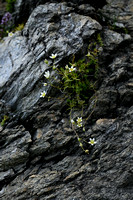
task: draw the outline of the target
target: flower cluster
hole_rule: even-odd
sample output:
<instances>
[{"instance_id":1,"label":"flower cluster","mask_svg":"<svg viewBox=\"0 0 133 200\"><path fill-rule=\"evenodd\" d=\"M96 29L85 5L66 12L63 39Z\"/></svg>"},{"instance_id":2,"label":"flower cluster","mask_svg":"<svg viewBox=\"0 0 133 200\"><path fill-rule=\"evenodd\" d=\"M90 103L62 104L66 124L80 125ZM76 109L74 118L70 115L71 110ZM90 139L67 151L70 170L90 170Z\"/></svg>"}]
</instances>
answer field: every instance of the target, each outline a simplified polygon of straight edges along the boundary
<instances>
[{"instance_id":1,"label":"flower cluster","mask_svg":"<svg viewBox=\"0 0 133 200\"><path fill-rule=\"evenodd\" d=\"M78 128L79 127L82 127L82 117L78 117L76 121L76 123L72 118L71 120L71 124L74 124L72 125L76 124Z\"/></svg>"},{"instance_id":2,"label":"flower cluster","mask_svg":"<svg viewBox=\"0 0 133 200\"><path fill-rule=\"evenodd\" d=\"M82 139L78 137L79 145L83 150L85 153L89 154L89 150L88 149L84 149L83 142L82 144ZM93 145L97 143L97 140L96 142L94 138L92 139L91 137L90 140L88 143L89 144L93 146ZM85 140L85 142L86 142L86 141Z\"/></svg>"},{"instance_id":3,"label":"flower cluster","mask_svg":"<svg viewBox=\"0 0 133 200\"><path fill-rule=\"evenodd\" d=\"M44 73L44 77L47 79L50 79L50 71L49 70ZM45 91L41 92L40 97L43 97L43 99L46 95L46 91L44 90ZM53 54L49 57L54 60L57 56L57 54ZM44 61L48 66L49 63L47 59L45 59ZM45 82L44 81L43 86L47 86L49 84ZM53 63L53 69L55 65Z\"/></svg>"},{"instance_id":4,"label":"flower cluster","mask_svg":"<svg viewBox=\"0 0 133 200\"><path fill-rule=\"evenodd\" d=\"M85 153L89 154L89 150L85 148L84 147L84 143L86 143L93 146L93 145L97 143L94 138L89 138L89 142L79 137L78 131L77 130L82 127L83 128L79 130L81 131L82 129L85 133L85 120L84 122L82 118L83 116L83 108L86 99L90 98L91 94L92 96L91 90L95 90L94 89L93 81L95 80L95 73L98 67L97 54L97 50L96 48L94 52L90 51L91 49L91 45L88 51L88 53L84 59L77 61L79 62L75 62L72 59L72 63L68 62L70 63L64 67L57 67L59 66L55 64L55 59L57 56L57 54L52 54L52 55L48 57L53 60L51 65L47 59L44 60L45 64L49 67L49 70L46 70L44 74L45 79L47 79L47 82L44 82L43 85L44 86L50 85L59 89L62 93L66 95L68 104L70 108L70 116L71 126L74 132L75 133L79 143L79 145ZM71 116L72 111L74 111L75 107L78 107L78 109L82 109L81 115L75 119L72 119ZM57 76L59 81L60 80L61 80L59 85L53 84L53 80L57 80ZM46 91L48 90L43 90L45 91L41 92L40 97L44 98L46 95ZM51 70L54 70L54 73L51 72ZM48 97L48 100L52 98ZM75 128L78 127L77 129Z\"/></svg>"},{"instance_id":5,"label":"flower cluster","mask_svg":"<svg viewBox=\"0 0 133 200\"><path fill-rule=\"evenodd\" d=\"M8 22L12 20L12 15L8 12L6 13L5 14L2 18L1 23L1 25L6 25L4 24L10 23Z\"/></svg>"},{"instance_id":6,"label":"flower cluster","mask_svg":"<svg viewBox=\"0 0 133 200\"><path fill-rule=\"evenodd\" d=\"M78 117L77 120L77 125L78 127L82 127L82 117Z\"/></svg>"},{"instance_id":7,"label":"flower cluster","mask_svg":"<svg viewBox=\"0 0 133 200\"><path fill-rule=\"evenodd\" d=\"M0 39L4 38L3 37L7 36L9 32L12 28L13 27L12 20L12 15L8 12L6 13L5 14L2 18L1 22L0 23Z\"/></svg>"},{"instance_id":8,"label":"flower cluster","mask_svg":"<svg viewBox=\"0 0 133 200\"><path fill-rule=\"evenodd\" d=\"M68 71L71 72L76 71L76 68L72 65L70 68L67 64L65 67L66 70L70 70Z\"/></svg>"},{"instance_id":9,"label":"flower cluster","mask_svg":"<svg viewBox=\"0 0 133 200\"><path fill-rule=\"evenodd\" d=\"M82 127L83 126L82 123L83 122L82 117L77 117L76 121L75 121L72 119L70 120L72 125L73 130L74 129L74 125L77 125L77 127ZM85 153L89 154L89 150L88 149L84 149L84 146L82 142L82 138L79 137L77 133L76 133L79 143L79 145ZM97 143L97 140L96 142L94 138L90 138L88 143L86 140L83 140L83 142L85 142L93 146L93 145ZM85 128L83 127L84 132L85 130Z\"/></svg>"}]
</instances>

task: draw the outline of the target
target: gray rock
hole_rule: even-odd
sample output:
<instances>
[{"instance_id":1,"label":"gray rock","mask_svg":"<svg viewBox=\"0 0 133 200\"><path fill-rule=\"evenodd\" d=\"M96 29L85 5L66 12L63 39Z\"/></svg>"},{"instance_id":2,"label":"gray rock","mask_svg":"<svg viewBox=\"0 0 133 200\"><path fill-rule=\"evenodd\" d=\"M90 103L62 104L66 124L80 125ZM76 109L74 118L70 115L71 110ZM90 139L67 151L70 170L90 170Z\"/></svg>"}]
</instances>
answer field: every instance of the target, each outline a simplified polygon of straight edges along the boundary
<instances>
[{"instance_id":1,"label":"gray rock","mask_svg":"<svg viewBox=\"0 0 133 200\"><path fill-rule=\"evenodd\" d=\"M12 129L3 129L5 130L1 131L0 136L1 147L0 152L0 172L6 171L12 169L13 169L17 172L18 171L23 171L26 166L26 162L28 161L29 157L28 149L31 142L31 137L28 131L25 131L24 127L20 126ZM6 173L4 176L6 177Z\"/></svg>"},{"instance_id":2,"label":"gray rock","mask_svg":"<svg viewBox=\"0 0 133 200\"><path fill-rule=\"evenodd\" d=\"M76 14L76 5L67 6L66 3L47 3L36 8L31 15L24 29L21 33L17 33L11 38L6 38L0 49L0 64L1 68L0 79L1 86L0 90L1 98L5 100L0 102L0 120L2 120L4 114L9 115L10 119L0 130L0 199L5 200L38 200L101 200L133 200L133 194L133 108L133 55L132 50L133 48L131 35L132 33L132 17L124 22L124 18L118 21L116 25L120 27L129 27L129 34L124 34L115 30L109 30L110 25L102 28L100 24L91 18L83 15L90 7L84 9L82 5L77 5L78 9ZM76 136L71 127L67 108L65 100L61 96L59 101L54 100L49 101L39 100L42 87L43 74L48 69L44 62L45 57L49 60L50 53L58 53L57 64L65 58L79 52L88 45L88 41L95 38L96 31L100 31L103 42L103 46L99 54L100 58L100 73L96 92L86 105L85 114L82 120L86 121L85 132L80 129L76 129L79 136L87 141L83 143L85 148L89 150L89 154L85 154L79 146ZM122 17L132 15L131 1L114 1L107 0L108 4L101 9L104 16L106 16L107 23L112 21L113 17ZM94 138L98 142L93 146L88 144L90 138ZM53 96L60 95L55 91L51 91L51 88L47 88ZM73 111L73 116L79 116L79 111ZM92 9L91 14L95 11L97 17L99 16L97 11ZM81 13L82 8L84 11L82 15ZM3 59L5 54L7 59ZM16 114L21 114L19 118Z\"/></svg>"},{"instance_id":3,"label":"gray rock","mask_svg":"<svg viewBox=\"0 0 133 200\"><path fill-rule=\"evenodd\" d=\"M108 4L103 7L101 11L101 13L106 17L104 18L108 18L112 24L112 26L117 28L117 24L115 23L118 23L123 24L125 29L122 29L128 32L128 29L132 35L133 31L133 4L132 0L127 1L123 0L116 0L110 1L112 0L107 0ZM119 25L118 26L119 28Z\"/></svg>"},{"instance_id":4,"label":"gray rock","mask_svg":"<svg viewBox=\"0 0 133 200\"><path fill-rule=\"evenodd\" d=\"M88 4L82 4L78 6L79 11L83 13L85 14L83 15L88 15L91 16L89 15L94 14L95 8L94 8Z\"/></svg>"},{"instance_id":5,"label":"gray rock","mask_svg":"<svg viewBox=\"0 0 133 200\"><path fill-rule=\"evenodd\" d=\"M47 68L46 64L44 62L45 58L52 53L58 53L58 58L57 63L63 59L64 55L67 57L76 53L83 48L84 40L88 38L98 30L101 30L101 26L98 22L87 16L84 16L70 12L73 8L67 7L65 3L58 4L52 3L54 4L47 4L37 7L31 15L23 31L23 37L17 33L11 38L6 38L4 43L0 43L0 94L3 100L5 100L14 110L18 110L24 113L30 110L37 103L40 98L40 94L43 89L39 81L42 77Z\"/></svg>"},{"instance_id":6,"label":"gray rock","mask_svg":"<svg viewBox=\"0 0 133 200\"><path fill-rule=\"evenodd\" d=\"M50 128L50 123L48 127L46 127L46 126L40 129L37 129L36 133L35 133L33 138L34 142L31 146L29 150L31 154L33 157L39 155L45 155L44 158L46 160L48 160L58 156L60 156L66 153L66 150L63 150L61 153L61 149L64 149L64 146L70 145L68 144L72 142L72 136L68 136L67 134L63 133L62 129L54 129ZM47 131L48 130L50 131Z\"/></svg>"},{"instance_id":7,"label":"gray rock","mask_svg":"<svg viewBox=\"0 0 133 200\"><path fill-rule=\"evenodd\" d=\"M113 50L119 45L123 42L126 41L131 40L131 36L127 34L124 34L122 35L118 33L111 30L105 30L104 33L104 47L106 51L110 51Z\"/></svg>"},{"instance_id":8,"label":"gray rock","mask_svg":"<svg viewBox=\"0 0 133 200\"><path fill-rule=\"evenodd\" d=\"M6 2L5 2L2 0L0 0L0 18L3 16L6 11Z\"/></svg>"},{"instance_id":9,"label":"gray rock","mask_svg":"<svg viewBox=\"0 0 133 200\"><path fill-rule=\"evenodd\" d=\"M63 159L57 163L51 162L44 163L39 165L33 166L20 175L4 188L3 197L2 199L9 199L9 195L11 199L24 199L25 197L29 199L37 198L42 199L87 199L98 199L98 198L102 199L117 200L117 199L124 200L130 200L133 198L132 193L132 188L133 184L132 177L132 163L133 157L132 153L133 147L132 128L133 110L132 106L125 115L118 119L100 119L92 126L93 132L92 137L96 137L97 143L94 148L90 150L91 161L89 161L88 155L72 156L74 155L67 156ZM101 135L101 127L105 127L104 128ZM14 191L17 185L16 193Z\"/></svg>"},{"instance_id":10,"label":"gray rock","mask_svg":"<svg viewBox=\"0 0 133 200\"><path fill-rule=\"evenodd\" d=\"M0 182L3 181L5 181L7 178L7 180L12 177L13 177L14 173L15 174L13 170L11 169L9 170L4 172L0 172Z\"/></svg>"},{"instance_id":11,"label":"gray rock","mask_svg":"<svg viewBox=\"0 0 133 200\"><path fill-rule=\"evenodd\" d=\"M26 0L28 1L22 0L16 0L15 4L15 8L14 17L16 23L21 23L26 21L32 12L37 6L45 4L46 2L50 3L57 2L55 3L60 3L60 0L34 0L34 2L31 0ZM66 5L75 9L75 12L79 12L82 11L81 13L82 15L85 14L89 15L93 13L94 9L95 6L96 10L98 8L102 8L106 3L106 1L104 0L99 0L97 3L97 0L90 0L89 3L84 0L73 0L69 1L70 0L66 1ZM25 11L25 12L22 11L26 10Z\"/></svg>"}]
</instances>

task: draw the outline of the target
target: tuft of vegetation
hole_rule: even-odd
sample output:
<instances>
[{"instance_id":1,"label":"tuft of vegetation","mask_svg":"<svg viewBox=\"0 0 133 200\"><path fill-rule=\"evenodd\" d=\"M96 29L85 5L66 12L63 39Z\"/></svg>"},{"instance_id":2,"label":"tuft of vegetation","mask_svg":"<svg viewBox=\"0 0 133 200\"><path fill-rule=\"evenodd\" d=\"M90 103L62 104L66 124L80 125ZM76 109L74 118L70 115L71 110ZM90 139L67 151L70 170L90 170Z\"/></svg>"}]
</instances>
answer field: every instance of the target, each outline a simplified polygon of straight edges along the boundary
<instances>
[{"instance_id":1,"label":"tuft of vegetation","mask_svg":"<svg viewBox=\"0 0 133 200\"><path fill-rule=\"evenodd\" d=\"M6 0L7 4L6 6L6 10L11 13L15 12L14 11L14 5L16 1L17 0Z\"/></svg>"},{"instance_id":2,"label":"tuft of vegetation","mask_svg":"<svg viewBox=\"0 0 133 200\"><path fill-rule=\"evenodd\" d=\"M12 32L15 32L23 30L24 26L24 23L20 24L18 24L18 26L14 28L14 31Z\"/></svg>"},{"instance_id":3,"label":"tuft of vegetation","mask_svg":"<svg viewBox=\"0 0 133 200\"><path fill-rule=\"evenodd\" d=\"M81 108L86 101L91 97L94 92L95 88L95 82L98 70L98 64L96 56L97 52L95 51L92 52L88 51L88 54L84 58L79 60L76 62L75 63L73 59L73 62L68 65L64 68L60 68L60 75L62 76L62 80L63 84L60 86L62 87L61 90L68 96L67 101L69 105L70 108L75 107Z\"/></svg>"},{"instance_id":4,"label":"tuft of vegetation","mask_svg":"<svg viewBox=\"0 0 133 200\"><path fill-rule=\"evenodd\" d=\"M62 66L60 67L55 65L55 60L58 55L56 54L52 54L49 58L53 60L52 64L49 64L49 62L46 58L44 62L48 65L49 69L45 72L44 76L47 81L43 83L45 90L41 93L40 97L45 98L47 97L49 101L52 97L48 96L47 93L47 86L50 85L50 86L58 88L64 95L67 100L68 107L70 111L69 113L70 117L70 124L75 134L76 134L79 145L85 153L89 154L89 149L84 148L83 142L84 144L84 142L90 145L92 145L96 144L96 142L94 138L90 138L90 142L86 141L79 137L79 134L77 133L77 129L81 128L84 132L85 131L85 127L88 117L85 121L84 114L84 109L89 100L95 92L96 88L96 84L98 77L99 68L99 64L98 59L99 51L98 49L102 46L103 46L102 40L100 34L98 34L96 39L96 43L94 39L89 45L87 54L83 57L83 58L76 61L75 62L75 57L74 55L72 61L67 64L68 65ZM80 110L79 114L80 113L78 117L73 117L73 111L77 111L75 110ZM53 80L56 80L57 84L53 84ZM89 117L92 114L90 113Z\"/></svg>"},{"instance_id":5,"label":"tuft of vegetation","mask_svg":"<svg viewBox=\"0 0 133 200\"><path fill-rule=\"evenodd\" d=\"M0 25L0 40L4 37L8 35L8 34L13 28L12 14L10 12L6 12L4 16L2 18Z\"/></svg>"}]
</instances>

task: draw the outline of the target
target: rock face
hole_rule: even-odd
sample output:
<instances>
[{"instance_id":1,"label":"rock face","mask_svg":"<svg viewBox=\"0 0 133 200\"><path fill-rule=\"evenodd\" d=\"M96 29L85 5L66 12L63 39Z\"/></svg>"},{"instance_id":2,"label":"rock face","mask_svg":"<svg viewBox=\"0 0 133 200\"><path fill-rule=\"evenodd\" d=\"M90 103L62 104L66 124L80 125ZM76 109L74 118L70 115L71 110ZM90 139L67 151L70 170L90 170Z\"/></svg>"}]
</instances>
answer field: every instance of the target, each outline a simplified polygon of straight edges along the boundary
<instances>
[{"instance_id":1,"label":"rock face","mask_svg":"<svg viewBox=\"0 0 133 200\"><path fill-rule=\"evenodd\" d=\"M131 32L133 32L133 1L131 0L128 1L128 2L124 0L120 0L116 1L117 0L110 1L112 0L107 0L108 4L107 5L103 7L102 12L105 17L109 19L111 23L113 23L116 28L124 28L124 27ZM117 8L119 9L116 9Z\"/></svg>"},{"instance_id":2,"label":"rock face","mask_svg":"<svg viewBox=\"0 0 133 200\"><path fill-rule=\"evenodd\" d=\"M6 3L2 0L0 0L0 20L4 14L4 13L6 9Z\"/></svg>"},{"instance_id":3,"label":"rock face","mask_svg":"<svg viewBox=\"0 0 133 200\"><path fill-rule=\"evenodd\" d=\"M31 5L32 12L28 19L23 31L15 33L12 37L6 37L0 45L0 117L1 123L5 115L9 118L4 122L4 126L0 126L0 199L5 200L21 200L25 199L32 200L113 200L133 200L133 92L133 45L132 41L133 29L133 16L132 1L107 0L106 5L99 6L92 2L78 1L77 6L75 1L47 3L37 6L36 1L27 1L27 5ZM56 65L66 65L68 58L74 54L81 58L86 53L89 42L94 37L97 32L101 34L103 46L100 50L100 74L96 94L97 101L96 106L91 98L85 111L86 118L94 108L93 112L88 120L85 133L81 131L78 133L87 138L95 138L97 142L93 147L89 147L89 155L83 152L70 125L66 104L63 98L59 101L52 100L50 101L40 99L40 94L43 87L42 82L44 79L43 75L48 68L44 61L45 58L50 61L49 57L53 52L58 54ZM17 1L16 5L21 4L26 5L23 1ZM51 88L47 86L47 92L51 92ZM52 91L53 95L58 96L57 92ZM37 4L41 4L40 0Z\"/></svg>"},{"instance_id":4,"label":"rock face","mask_svg":"<svg viewBox=\"0 0 133 200\"><path fill-rule=\"evenodd\" d=\"M77 53L83 48L84 42L87 39L98 30L102 29L101 25L96 21L88 16L84 16L74 13L70 13L73 9L65 5L65 3L59 4L52 3L54 4L47 4L37 7L31 15L23 31L23 36L19 35L16 35L11 38L7 38L5 42L1 44L0 49L1 70L0 79L0 84L1 88L0 92L3 100L8 101L8 104L15 109L24 112L31 109L40 98L40 93L42 89L39 82L40 78L44 73L47 69L47 65L44 63L44 59L48 57L51 53L58 53L58 62L64 58ZM5 57L8 58L5 63ZM40 92L37 90L40 86ZM35 90L31 89L36 86ZM2 64L6 64L6 67Z\"/></svg>"},{"instance_id":5,"label":"rock face","mask_svg":"<svg viewBox=\"0 0 133 200\"><path fill-rule=\"evenodd\" d=\"M58 0L33 0L35 1L30 0L24 1L26 0L16 0L15 5L15 11L14 15L15 17L15 21L20 23L26 20L29 16L33 10L35 8L39 5L45 4L46 2L53 3L58 3L62 1ZM91 14L90 10L96 8L101 8L106 4L106 0L99 0L97 3L97 0L89 0L89 2L86 0L72 0L70 1L66 1L67 4L73 6L73 8L77 10L78 8L81 9L82 9L82 14L87 11L89 8L89 14ZM64 2L63 0L62 2ZM84 10L83 8L84 6ZM88 6L88 9L87 8Z\"/></svg>"},{"instance_id":6,"label":"rock face","mask_svg":"<svg viewBox=\"0 0 133 200\"><path fill-rule=\"evenodd\" d=\"M31 135L27 132L29 131L25 131L24 127L20 126L19 126L12 129L4 129L1 133L0 139L1 143L1 148L0 167L0 171L6 173L7 173L7 171L12 169L13 168L16 172L19 171L23 170L26 166L26 162L27 162L29 157L28 148L32 140L31 139ZM16 147L15 149L13 148Z\"/></svg>"}]
</instances>

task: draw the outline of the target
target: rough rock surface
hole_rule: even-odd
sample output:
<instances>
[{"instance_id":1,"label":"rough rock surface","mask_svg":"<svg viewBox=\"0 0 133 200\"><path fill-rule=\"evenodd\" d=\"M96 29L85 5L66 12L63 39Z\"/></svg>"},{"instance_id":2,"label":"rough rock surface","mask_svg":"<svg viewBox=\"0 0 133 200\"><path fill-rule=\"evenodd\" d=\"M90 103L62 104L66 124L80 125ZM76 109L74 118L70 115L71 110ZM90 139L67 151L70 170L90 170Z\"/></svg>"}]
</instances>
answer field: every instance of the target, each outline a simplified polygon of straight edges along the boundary
<instances>
[{"instance_id":1,"label":"rough rock surface","mask_svg":"<svg viewBox=\"0 0 133 200\"><path fill-rule=\"evenodd\" d=\"M4 14L6 10L6 3L2 0L0 0L0 21L1 19L1 18Z\"/></svg>"},{"instance_id":2,"label":"rough rock surface","mask_svg":"<svg viewBox=\"0 0 133 200\"><path fill-rule=\"evenodd\" d=\"M69 1L51 0L37 0L31 1L33 0L16 0L15 5L15 11L14 15L15 17L15 21L21 23L19 22L24 22L29 16L33 10L35 8L39 5L45 4L46 2L53 3L66 2L68 6L69 5L74 7L73 8L82 12L82 14L84 13L88 13L86 11L88 10L90 16L91 12L95 10L94 8L97 8L95 9L101 8L106 4L106 0L98 0L100 1L94 0L73 0ZM26 12L23 12L24 11Z\"/></svg>"},{"instance_id":3,"label":"rough rock surface","mask_svg":"<svg viewBox=\"0 0 133 200\"><path fill-rule=\"evenodd\" d=\"M104 17L109 19L113 26L115 26L116 30L118 28L126 28L127 30L128 31L133 32L133 1L131 0L127 1L123 0L117 0L119 1L113 0L107 0L108 4L104 6L102 10L102 15L103 13Z\"/></svg>"},{"instance_id":4,"label":"rough rock surface","mask_svg":"<svg viewBox=\"0 0 133 200\"><path fill-rule=\"evenodd\" d=\"M75 7L75 3L47 3L37 6L32 4L35 8L29 18L22 32L15 33L13 37L7 37L0 45L0 118L1 122L5 115L10 117L3 126L0 126L0 199L5 200L96 200L133 200L133 88L133 42L132 38L133 32L133 16L132 1L107 0L107 5L94 7L91 0L89 5L82 1ZM100 32L102 37L103 46L100 50L100 75L96 93L97 104L94 107L95 102L91 98L85 112L86 117L93 111L92 115L88 119L85 133L78 132L86 138L95 138L97 141L96 145L89 147L90 154L85 154L79 146L75 135L71 129L65 102L63 99L57 102L56 100L48 101L40 99L40 93L42 90L43 73L48 69L44 62L45 58L49 59L50 53L58 53L56 64L65 63L68 58L74 54L80 57L86 52L88 43L96 32ZM51 92L50 87L46 90ZM56 92L52 91L54 96Z\"/></svg>"},{"instance_id":5,"label":"rough rock surface","mask_svg":"<svg viewBox=\"0 0 133 200\"><path fill-rule=\"evenodd\" d=\"M7 173L7 170L11 170L13 168L16 172L18 171L20 172L25 167L29 157L28 148L29 150L29 145L31 142L31 135L27 132L29 131L25 131L25 128L21 126L19 126L12 129L7 129L1 130L0 141L1 141L0 160L0 170L1 172L6 171L3 173Z\"/></svg>"},{"instance_id":6,"label":"rough rock surface","mask_svg":"<svg viewBox=\"0 0 133 200\"><path fill-rule=\"evenodd\" d=\"M93 19L88 16L84 16L74 13L69 13L74 9L67 7L65 3L59 4L52 3L54 4L48 4L42 5L37 7L31 15L23 31L23 36L19 35L14 35L13 38L7 38L5 42L0 45L0 65L1 69L0 80L0 92L3 100L8 101L8 104L18 110L22 109L22 113L28 110L38 101L40 97L40 93L42 89L38 80L41 79L40 78L48 68L44 61L51 53L58 53L59 61L68 56L75 54L80 51L83 47L85 38L87 39L98 30L102 29L101 25L97 21ZM40 86L40 92L37 90ZM5 64L5 57L7 58ZM36 89L32 90L34 86Z\"/></svg>"}]
</instances>

